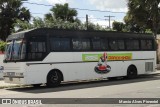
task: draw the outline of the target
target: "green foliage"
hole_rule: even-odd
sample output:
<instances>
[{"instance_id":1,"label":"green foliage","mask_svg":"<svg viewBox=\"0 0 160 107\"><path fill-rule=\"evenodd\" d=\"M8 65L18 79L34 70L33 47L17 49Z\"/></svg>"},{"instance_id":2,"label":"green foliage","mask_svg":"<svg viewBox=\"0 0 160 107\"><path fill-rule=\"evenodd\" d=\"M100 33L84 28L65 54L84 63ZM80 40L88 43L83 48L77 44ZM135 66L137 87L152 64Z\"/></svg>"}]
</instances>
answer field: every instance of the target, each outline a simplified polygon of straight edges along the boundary
<instances>
[{"instance_id":1,"label":"green foliage","mask_svg":"<svg viewBox=\"0 0 160 107\"><path fill-rule=\"evenodd\" d=\"M59 18L58 19L52 18L51 19L45 18L44 20L40 18L34 18L32 26L34 28L41 28L45 27L50 28L61 29L65 29L80 30L87 30L86 23L82 24L84 23L80 23L82 22L78 20L80 19L75 19L78 21L73 22L65 21ZM94 23L89 22L88 26L88 30L105 30L104 28L97 24L98 25L92 24Z\"/></svg>"},{"instance_id":2,"label":"green foliage","mask_svg":"<svg viewBox=\"0 0 160 107\"><path fill-rule=\"evenodd\" d=\"M38 18L33 18L33 28L40 28L45 27L45 21L44 23L43 19L36 17Z\"/></svg>"},{"instance_id":3,"label":"green foliage","mask_svg":"<svg viewBox=\"0 0 160 107\"><path fill-rule=\"evenodd\" d=\"M12 31L13 33L21 31L28 30L34 28L32 24L27 21L22 21L18 19L17 19L15 24L14 22L14 29Z\"/></svg>"},{"instance_id":4,"label":"green foliage","mask_svg":"<svg viewBox=\"0 0 160 107\"><path fill-rule=\"evenodd\" d=\"M57 4L49 10L52 12L45 15L45 19L53 21L55 19L62 19L64 21L74 22L77 20L73 18L76 17L78 13L77 12L75 9L70 9L68 3L63 4L65 5L59 4Z\"/></svg>"},{"instance_id":5,"label":"green foliage","mask_svg":"<svg viewBox=\"0 0 160 107\"><path fill-rule=\"evenodd\" d=\"M21 0L0 0L0 37L4 42L9 34L10 35L11 32L13 31L14 25L17 21L17 19L21 20L22 21L29 21L31 16L29 10L24 7L22 7L22 3Z\"/></svg>"},{"instance_id":6,"label":"green foliage","mask_svg":"<svg viewBox=\"0 0 160 107\"><path fill-rule=\"evenodd\" d=\"M129 11L124 18L124 21L126 25L125 28L128 32L133 32L140 33L141 32L140 27L137 23L135 19L132 14L129 14Z\"/></svg>"},{"instance_id":7,"label":"green foliage","mask_svg":"<svg viewBox=\"0 0 160 107\"><path fill-rule=\"evenodd\" d=\"M119 32L122 32L125 25L121 22L114 21L112 25L113 26L113 30L115 30Z\"/></svg>"},{"instance_id":8,"label":"green foliage","mask_svg":"<svg viewBox=\"0 0 160 107\"><path fill-rule=\"evenodd\" d=\"M128 9L129 7L128 16L129 16L128 19L131 20L132 20L132 25L133 23L135 24L141 28L144 29L151 29L156 37L157 32L160 27L160 10L159 3L160 5L160 0L144 0L146 1L142 0L128 0ZM132 19L129 19L130 18Z\"/></svg>"},{"instance_id":9,"label":"green foliage","mask_svg":"<svg viewBox=\"0 0 160 107\"><path fill-rule=\"evenodd\" d=\"M18 32L18 31L31 29L36 28L42 28L47 27L47 28L64 29L81 30L87 30L87 26L86 23L82 23L78 18L74 18L77 16L77 11L73 9L70 9L68 5L69 4L60 5L62 4L56 4L56 6L52 7L50 13L46 14L45 13L44 19L36 17L36 19L34 16L32 23L29 23L26 21L17 20L16 24L14 26L19 30L14 30L14 32ZM106 30L106 29L97 24L96 26L94 23L89 22L88 25L88 30Z\"/></svg>"},{"instance_id":10,"label":"green foliage","mask_svg":"<svg viewBox=\"0 0 160 107\"><path fill-rule=\"evenodd\" d=\"M6 42L0 41L0 51L4 52L5 50Z\"/></svg>"}]
</instances>

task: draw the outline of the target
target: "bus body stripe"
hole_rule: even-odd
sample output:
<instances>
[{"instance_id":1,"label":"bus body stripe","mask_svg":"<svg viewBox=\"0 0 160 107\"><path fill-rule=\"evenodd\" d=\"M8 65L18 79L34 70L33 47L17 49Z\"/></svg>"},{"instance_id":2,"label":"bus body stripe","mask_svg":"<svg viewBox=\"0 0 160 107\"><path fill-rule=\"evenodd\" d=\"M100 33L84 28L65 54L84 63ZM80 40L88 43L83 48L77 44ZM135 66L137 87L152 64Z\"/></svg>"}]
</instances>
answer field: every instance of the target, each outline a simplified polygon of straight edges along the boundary
<instances>
[{"instance_id":1,"label":"bus body stripe","mask_svg":"<svg viewBox=\"0 0 160 107\"><path fill-rule=\"evenodd\" d=\"M27 63L25 64L29 66L30 65L44 64L52 64L50 65L54 64L58 64L71 63L89 63L98 62L96 61L76 61L72 62L53 62L39 63ZM124 61L122 62L127 61L131 61L144 60L154 60L154 58L151 58L147 59L139 59L125 60L111 60L107 62L120 61Z\"/></svg>"}]
</instances>

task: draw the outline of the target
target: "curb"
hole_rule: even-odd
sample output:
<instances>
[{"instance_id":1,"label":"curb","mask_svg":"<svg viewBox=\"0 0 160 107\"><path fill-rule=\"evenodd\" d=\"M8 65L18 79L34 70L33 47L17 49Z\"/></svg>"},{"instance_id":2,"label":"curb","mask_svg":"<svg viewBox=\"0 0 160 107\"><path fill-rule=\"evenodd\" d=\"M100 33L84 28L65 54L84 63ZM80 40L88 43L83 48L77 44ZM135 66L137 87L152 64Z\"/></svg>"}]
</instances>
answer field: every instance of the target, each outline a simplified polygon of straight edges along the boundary
<instances>
[{"instance_id":1,"label":"curb","mask_svg":"<svg viewBox=\"0 0 160 107\"><path fill-rule=\"evenodd\" d=\"M9 88L17 88L22 86L20 85L14 85L8 86L10 85L6 86L0 86L0 89Z\"/></svg>"},{"instance_id":2,"label":"curb","mask_svg":"<svg viewBox=\"0 0 160 107\"><path fill-rule=\"evenodd\" d=\"M29 87L33 85L23 85L15 84L17 85L12 85L4 86L0 86L0 89L9 88L20 88Z\"/></svg>"}]
</instances>

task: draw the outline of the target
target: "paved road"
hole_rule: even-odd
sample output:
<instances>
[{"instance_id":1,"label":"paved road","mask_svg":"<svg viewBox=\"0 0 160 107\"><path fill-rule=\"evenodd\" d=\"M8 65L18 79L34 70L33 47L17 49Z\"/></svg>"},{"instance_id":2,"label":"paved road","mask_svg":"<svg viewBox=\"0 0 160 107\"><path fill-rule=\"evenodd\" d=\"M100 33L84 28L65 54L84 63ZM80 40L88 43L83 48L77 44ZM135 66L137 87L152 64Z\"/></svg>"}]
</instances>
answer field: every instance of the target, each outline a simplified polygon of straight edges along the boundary
<instances>
[{"instance_id":1,"label":"paved road","mask_svg":"<svg viewBox=\"0 0 160 107\"><path fill-rule=\"evenodd\" d=\"M150 75L140 76L139 78L131 80L123 80L107 81L109 80L94 82L77 83L67 84L63 84L62 86L55 88L48 88L41 86L43 87L37 88L29 87L6 89L0 89L0 97L3 98L160 98L160 74L155 74L157 75ZM107 107L113 107L111 106L118 107L136 107L134 106L143 107L159 107L160 105L153 104L143 105L124 105L117 104L113 105L107 105ZM59 107L63 106L68 107L72 106L75 107L81 107L82 105L36 105L39 107L50 106ZM82 106L85 107L91 106L94 107L106 107L106 105L84 105ZM73 100L74 104L75 100ZM9 105L5 106L8 107ZM50 101L47 102L50 103ZM33 106L28 106L31 107Z\"/></svg>"}]
</instances>

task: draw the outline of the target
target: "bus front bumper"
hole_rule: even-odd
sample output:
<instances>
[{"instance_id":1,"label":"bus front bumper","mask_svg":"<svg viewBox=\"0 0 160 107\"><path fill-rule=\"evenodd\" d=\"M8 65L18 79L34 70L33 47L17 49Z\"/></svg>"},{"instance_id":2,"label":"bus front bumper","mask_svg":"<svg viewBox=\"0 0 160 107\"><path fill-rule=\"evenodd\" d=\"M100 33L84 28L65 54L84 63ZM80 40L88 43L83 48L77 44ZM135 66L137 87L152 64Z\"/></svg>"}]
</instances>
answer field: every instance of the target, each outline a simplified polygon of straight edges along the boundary
<instances>
[{"instance_id":1,"label":"bus front bumper","mask_svg":"<svg viewBox=\"0 0 160 107\"><path fill-rule=\"evenodd\" d=\"M14 77L4 76L4 81L5 83L18 84L25 84L25 82L24 77Z\"/></svg>"}]
</instances>

